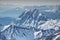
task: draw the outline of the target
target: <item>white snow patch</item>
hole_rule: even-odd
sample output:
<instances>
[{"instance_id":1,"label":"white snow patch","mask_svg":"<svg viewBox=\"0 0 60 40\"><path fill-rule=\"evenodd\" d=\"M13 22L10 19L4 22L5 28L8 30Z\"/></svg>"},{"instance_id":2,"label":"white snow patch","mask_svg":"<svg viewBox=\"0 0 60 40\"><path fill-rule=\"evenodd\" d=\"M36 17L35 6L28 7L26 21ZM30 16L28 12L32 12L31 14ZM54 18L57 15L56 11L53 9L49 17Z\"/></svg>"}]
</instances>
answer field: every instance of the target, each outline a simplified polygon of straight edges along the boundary
<instances>
[{"instance_id":1,"label":"white snow patch","mask_svg":"<svg viewBox=\"0 0 60 40\"><path fill-rule=\"evenodd\" d=\"M39 15L40 16L42 16L41 12Z\"/></svg>"},{"instance_id":2,"label":"white snow patch","mask_svg":"<svg viewBox=\"0 0 60 40\"><path fill-rule=\"evenodd\" d=\"M9 37L8 40L11 40L11 37Z\"/></svg>"},{"instance_id":3,"label":"white snow patch","mask_svg":"<svg viewBox=\"0 0 60 40\"><path fill-rule=\"evenodd\" d=\"M59 27L56 27L53 29L58 30L59 30Z\"/></svg>"},{"instance_id":4,"label":"white snow patch","mask_svg":"<svg viewBox=\"0 0 60 40\"><path fill-rule=\"evenodd\" d=\"M8 25L4 26L4 27L1 31L1 32L8 28L10 25Z\"/></svg>"},{"instance_id":5,"label":"white snow patch","mask_svg":"<svg viewBox=\"0 0 60 40\"><path fill-rule=\"evenodd\" d=\"M37 38L42 36L42 32L40 31L36 32L34 32L34 37ZM39 34L39 35L38 36L38 34Z\"/></svg>"}]
</instances>

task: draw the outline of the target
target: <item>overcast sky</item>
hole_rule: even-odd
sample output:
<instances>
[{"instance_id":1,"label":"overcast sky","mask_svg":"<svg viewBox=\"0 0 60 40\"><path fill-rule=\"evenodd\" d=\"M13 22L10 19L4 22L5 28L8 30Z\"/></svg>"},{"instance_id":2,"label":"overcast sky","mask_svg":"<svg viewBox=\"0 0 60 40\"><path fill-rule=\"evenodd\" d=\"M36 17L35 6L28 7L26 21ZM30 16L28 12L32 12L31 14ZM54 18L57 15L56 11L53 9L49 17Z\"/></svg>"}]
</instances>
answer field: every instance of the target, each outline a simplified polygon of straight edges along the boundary
<instances>
[{"instance_id":1,"label":"overcast sky","mask_svg":"<svg viewBox=\"0 0 60 40\"><path fill-rule=\"evenodd\" d=\"M0 6L15 6L19 7L24 6L35 6L48 5L60 5L60 0L0 0Z\"/></svg>"}]
</instances>

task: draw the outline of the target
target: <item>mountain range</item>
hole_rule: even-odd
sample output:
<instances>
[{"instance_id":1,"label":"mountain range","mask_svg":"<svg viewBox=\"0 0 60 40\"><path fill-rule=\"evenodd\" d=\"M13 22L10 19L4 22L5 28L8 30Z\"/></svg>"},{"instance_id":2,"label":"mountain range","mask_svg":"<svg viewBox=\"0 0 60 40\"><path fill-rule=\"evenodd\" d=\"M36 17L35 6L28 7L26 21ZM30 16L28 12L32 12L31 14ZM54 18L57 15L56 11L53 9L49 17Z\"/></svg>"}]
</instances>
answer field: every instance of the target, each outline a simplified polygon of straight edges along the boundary
<instances>
[{"instance_id":1,"label":"mountain range","mask_svg":"<svg viewBox=\"0 0 60 40\"><path fill-rule=\"evenodd\" d=\"M38 9L35 8L35 9L32 10L26 10L17 18L13 21L12 22L6 25L3 25L2 24L0 25L1 28L0 28L0 40L59 40L59 37L60 37L60 19L58 18L58 19L55 16L52 16L53 13L55 15L54 12L46 12L46 14L44 12L40 12ZM47 16L47 15L49 15ZM1 27L1 26L3 26ZM60 13L60 12L59 13ZM49 13L50 13L50 14ZM60 14L59 15L60 15ZM49 17L48 17L49 16ZM51 18L50 17L51 17ZM54 18L55 17L55 18ZM9 19L10 20L10 19ZM3 28L2 27L3 27ZM2 28L2 29L1 29Z\"/></svg>"}]
</instances>

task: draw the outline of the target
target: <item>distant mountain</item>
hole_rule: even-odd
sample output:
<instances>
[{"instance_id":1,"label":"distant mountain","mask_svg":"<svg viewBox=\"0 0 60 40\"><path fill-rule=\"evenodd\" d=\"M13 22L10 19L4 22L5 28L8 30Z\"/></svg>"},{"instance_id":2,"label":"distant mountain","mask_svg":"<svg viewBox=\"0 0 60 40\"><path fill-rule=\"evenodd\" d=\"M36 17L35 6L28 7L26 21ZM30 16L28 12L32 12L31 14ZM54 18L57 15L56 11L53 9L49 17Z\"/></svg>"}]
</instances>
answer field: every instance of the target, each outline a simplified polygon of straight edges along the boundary
<instances>
[{"instance_id":1,"label":"distant mountain","mask_svg":"<svg viewBox=\"0 0 60 40\"><path fill-rule=\"evenodd\" d=\"M4 25L0 24L0 32L2 30Z\"/></svg>"},{"instance_id":2,"label":"distant mountain","mask_svg":"<svg viewBox=\"0 0 60 40\"><path fill-rule=\"evenodd\" d=\"M15 21L15 18L7 17L0 17L0 24L6 25L12 23L10 22Z\"/></svg>"},{"instance_id":3,"label":"distant mountain","mask_svg":"<svg viewBox=\"0 0 60 40\"><path fill-rule=\"evenodd\" d=\"M24 10L22 8L18 7L7 7L9 8L5 7L0 7L0 12L1 10L0 14L0 17L6 17L17 18Z\"/></svg>"}]
</instances>

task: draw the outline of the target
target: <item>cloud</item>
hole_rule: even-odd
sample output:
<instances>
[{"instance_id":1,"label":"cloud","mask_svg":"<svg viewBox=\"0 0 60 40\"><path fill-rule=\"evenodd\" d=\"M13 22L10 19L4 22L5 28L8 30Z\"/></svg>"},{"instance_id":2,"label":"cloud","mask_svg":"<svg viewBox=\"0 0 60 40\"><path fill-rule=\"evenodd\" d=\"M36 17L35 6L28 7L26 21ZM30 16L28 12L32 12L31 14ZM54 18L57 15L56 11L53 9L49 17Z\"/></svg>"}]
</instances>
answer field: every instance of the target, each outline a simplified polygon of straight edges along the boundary
<instances>
[{"instance_id":1,"label":"cloud","mask_svg":"<svg viewBox=\"0 0 60 40\"><path fill-rule=\"evenodd\" d=\"M35 6L48 5L60 5L60 1L54 0L56 1L53 0L49 1L51 0L47 1L49 0L43 1L45 0L41 1L43 0L7 0L3 1L5 0L0 0L0 6L12 6L16 7L29 6Z\"/></svg>"},{"instance_id":2,"label":"cloud","mask_svg":"<svg viewBox=\"0 0 60 40\"><path fill-rule=\"evenodd\" d=\"M45 12L52 12L54 13L58 10L56 9L51 9L49 10L45 10Z\"/></svg>"}]
</instances>

